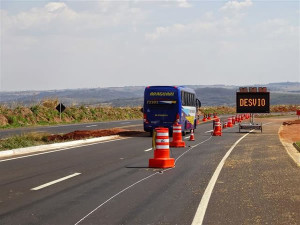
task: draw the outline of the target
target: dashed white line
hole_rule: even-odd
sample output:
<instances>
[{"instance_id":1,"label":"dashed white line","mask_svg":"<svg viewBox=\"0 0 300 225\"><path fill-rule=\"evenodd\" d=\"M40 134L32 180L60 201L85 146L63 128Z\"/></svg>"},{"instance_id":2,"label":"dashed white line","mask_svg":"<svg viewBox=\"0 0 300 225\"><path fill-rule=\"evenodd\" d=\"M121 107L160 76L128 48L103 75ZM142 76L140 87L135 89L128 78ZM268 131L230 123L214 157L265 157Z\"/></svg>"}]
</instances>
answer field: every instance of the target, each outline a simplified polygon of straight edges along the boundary
<instances>
[{"instance_id":1,"label":"dashed white line","mask_svg":"<svg viewBox=\"0 0 300 225\"><path fill-rule=\"evenodd\" d=\"M208 130L210 131L206 131L205 133L209 133L213 131L214 130Z\"/></svg>"},{"instance_id":2,"label":"dashed white line","mask_svg":"<svg viewBox=\"0 0 300 225\"><path fill-rule=\"evenodd\" d=\"M153 149L151 148L144 150L146 152L151 151Z\"/></svg>"},{"instance_id":3,"label":"dashed white line","mask_svg":"<svg viewBox=\"0 0 300 225\"><path fill-rule=\"evenodd\" d=\"M185 137L183 138L185 139L189 139L191 137L189 136Z\"/></svg>"},{"instance_id":4,"label":"dashed white line","mask_svg":"<svg viewBox=\"0 0 300 225\"><path fill-rule=\"evenodd\" d=\"M208 186L206 188L199 205L193 220L192 225L202 225L202 224L206 211L210 198L216 182L223 166L225 162L225 161L229 156L232 151L240 141L246 137L249 133L253 131L252 129L250 132L244 135L234 143L231 147L227 152L220 162L213 175L209 182Z\"/></svg>"},{"instance_id":5,"label":"dashed white line","mask_svg":"<svg viewBox=\"0 0 300 225\"><path fill-rule=\"evenodd\" d=\"M86 128L98 126L96 125L90 125L85 127L88 127Z\"/></svg>"},{"instance_id":6,"label":"dashed white line","mask_svg":"<svg viewBox=\"0 0 300 225\"><path fill-rule=\"evenodd\" d=\"M66 176L62 178L46 183L37 187L31 189L31 190L36 191L47 187L52 185L63 181L79 175L82 173L75 173L73 174L72 174L68 176Z\"/></svg>"}]
</instances>

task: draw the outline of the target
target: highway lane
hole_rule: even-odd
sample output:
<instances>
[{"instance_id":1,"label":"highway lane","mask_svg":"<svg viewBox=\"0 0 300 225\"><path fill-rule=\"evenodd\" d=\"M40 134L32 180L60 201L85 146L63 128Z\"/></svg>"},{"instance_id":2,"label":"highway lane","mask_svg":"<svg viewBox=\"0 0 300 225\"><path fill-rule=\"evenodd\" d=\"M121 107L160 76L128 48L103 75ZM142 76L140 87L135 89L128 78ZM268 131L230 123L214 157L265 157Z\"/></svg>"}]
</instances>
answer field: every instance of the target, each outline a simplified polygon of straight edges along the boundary
<instances>
[{"instance_id":1,"label":"highway lane","mask_svg":"<svg viewBox=\"0 0 300 225\"><path fill-rule=\"evenodd\" d=\"M212 137L206 132L212 128L211 122L199 126L195 134L196 142L186 142L191 146L198 145L193 148L171 149L172 156L177 159L175 168L168 170L148 169L148 159L153 157L153 151L147 151L151 146L151 137L139 137L98 144L37 156L9 161L0 162L0 218L1 224L75 224L79 221L79 224L191 224L202 196L217 166L228 150L243 134L236 132L238 128L224 130L223 137ZM222 172L220 181L227 185L227 193L217 186L223 183L217 183L216 190L217 196L213 195L203 224L242 224L235 222L245 221L253 219L253 215L245 213L238 219L228 206L224 199L230 199L233 195L235 200L243 202L243 194L240 198L234 194L240 186L240 176L238 180L233 179L236 175L231 171L224 181ZM43 184L75 173L82 173L77 176L37 191L29 190ZM254 140L248 139L248 135L233 152L239 154ZM255 133L253 137L258 139L255 148L261 149L261 135ZM284 165L295 172L295 169L288 159L284 158L288 163ZM222 210L216 211L225 213L216 213L215 208L222 203ZM294 211L289 207L287 209L295 220ZM288 203L290 199L283 199ZM233 201L229 206L235 205ZM261 200L261 195L256 197ZM268 222L273 222L269 217ZM285 174L288 168L284 168ZM93 214L87 215L94 210ZM222 196L224 192L227 196Z\"/></svg>"},{"instance_id":2,"label":"highway lane","mask_svg":"<svg viewBox=\"0 0 300 225\"><path fill-rule=\"evenodd\" d=\"M60 125L52 126L43 126L27 127L23 128L5 129L0 129L0 139L11 136L23 134L31 132L41 132L48 133L52 134L67 133L77 130L85 130L106 129L120 127L125 129L133 126L142 124L142 120L124 120L120 121L116 121L98 122L87 123L73 124Z\"/></svg>"},{"instance_id":3,"label":"highway lane","mask_svg":"<svg viewBox=\"0 0 300 225\"><path fill-rule=\"evenodd\" d=\"M32 132L41 133L59 134L63 133L63 134L71 132L77 130L85 130L106 129L115 128L134 129L136 125L137 126L139 126L144 122L141 120L119 120L121 121L117 121L95 122L88 123L68 124L63 125L47 126L43 126L25 127L21 128L5 129L0 129L0 139L5 138L11 136L24 134ZM228 117L227 115L223 115L219 118L224 118Z\"/></svg>"}]
</instances>

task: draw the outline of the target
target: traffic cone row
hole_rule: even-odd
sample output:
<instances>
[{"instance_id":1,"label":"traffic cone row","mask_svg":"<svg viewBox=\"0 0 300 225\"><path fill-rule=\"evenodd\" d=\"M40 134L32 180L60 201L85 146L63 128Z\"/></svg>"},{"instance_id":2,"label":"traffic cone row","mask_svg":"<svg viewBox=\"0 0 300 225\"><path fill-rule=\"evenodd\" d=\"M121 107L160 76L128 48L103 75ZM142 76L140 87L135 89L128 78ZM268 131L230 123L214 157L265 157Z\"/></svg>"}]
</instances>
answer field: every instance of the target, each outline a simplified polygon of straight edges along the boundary
<instances>
[{"instance_id":1,"label":"traffic cone row","mask_svg":"<svg viewBox=\"0 0 300 225\"><path fill-rule=\"evenodd\" d=\"M171 168L175 166L175 159L170 157L170 151L169 147L185 147L185 143L182 139L182 132L181 125L175 122L173 126L173 141L169 143L169 129L160 127L155 129L155 133L154 149L154 158L149 159L149 168ZM236 122L239 123L243 120L250 118L250 114L243 114L241 115L233 116L228 118L228 122L223 122L223 129L228 127L232 127ZM222 127L220 119L214 114L213 128L212 136L222 136ZM194 130L191 130L190 141L195 141ZM211 114L208 114L207 119L211 118ZM204 115L203 121L206 121L206 116Z\"/></svg>"}]
</instances>

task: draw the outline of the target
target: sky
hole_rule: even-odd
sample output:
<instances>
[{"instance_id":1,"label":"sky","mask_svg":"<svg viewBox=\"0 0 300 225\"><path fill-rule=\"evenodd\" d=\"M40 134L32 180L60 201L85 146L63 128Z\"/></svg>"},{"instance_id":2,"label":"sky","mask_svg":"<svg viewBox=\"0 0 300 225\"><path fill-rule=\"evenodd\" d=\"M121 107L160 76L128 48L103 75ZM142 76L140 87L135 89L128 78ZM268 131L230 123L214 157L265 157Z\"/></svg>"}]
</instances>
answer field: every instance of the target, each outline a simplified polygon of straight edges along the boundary
<instances>
[{"instance_id":1,"label":"sky","mask_svg":"<svg viewBox=\"0 0 300 225\"><path fill-rule=\"evenodd\" d=\"M67 1L17 0L0 0L1 28L1 52L0 91L47 90L62 89L159 85L211 85L215 84L238 85L264 84L278 82L300 82L300 0L254 0L228 1L200 0L196 1L182 0L149 0L115 1L111 0L101 1L71 0Z\"/></svg>"}]
</instances>

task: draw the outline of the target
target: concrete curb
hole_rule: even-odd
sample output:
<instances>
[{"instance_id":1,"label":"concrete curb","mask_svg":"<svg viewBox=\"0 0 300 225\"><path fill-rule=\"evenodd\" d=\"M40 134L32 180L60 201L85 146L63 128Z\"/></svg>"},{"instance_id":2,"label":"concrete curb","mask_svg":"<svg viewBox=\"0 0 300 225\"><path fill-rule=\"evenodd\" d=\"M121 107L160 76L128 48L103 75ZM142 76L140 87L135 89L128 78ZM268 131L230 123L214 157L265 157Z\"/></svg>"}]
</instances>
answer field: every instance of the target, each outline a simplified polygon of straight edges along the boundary
<instances>
[{"instance_id":1,"label":"concrete curb","mask_svg":"<svg viewBox=\"0 0 300 225\"><path fill-rule=\"evenodd\" d=\"M108 136L96 138L87 139L67 142L50 144L46 145L35 146L23 148L8 150L4 151L0 151L0 158L8 157L13 156L40 152L58 149L61 148L66 148L73 147L82 146L99 142L99 143L105 141L117 139L121 139L119 135L111 135L113 136Z\"/></svg>"},{"instance_id":2,"label":"concrete curb","mask_svg":"<svg viewBox=\"0 0 300 225\"><path fill-rule=\"evenodd\" d=\"M298 167L300 167L300 151L299 153L295 147L294 147L292 143L285 142L281 137L280 139L280 132L283 128L283 125L281 125L278 131L279 140L280 140L282 144L285 148L289 156L291 157Z\"/></svg>"}]
</instances>

